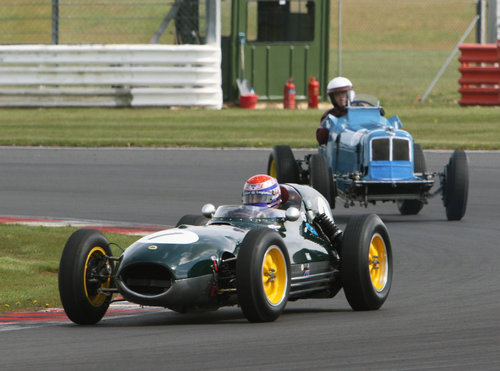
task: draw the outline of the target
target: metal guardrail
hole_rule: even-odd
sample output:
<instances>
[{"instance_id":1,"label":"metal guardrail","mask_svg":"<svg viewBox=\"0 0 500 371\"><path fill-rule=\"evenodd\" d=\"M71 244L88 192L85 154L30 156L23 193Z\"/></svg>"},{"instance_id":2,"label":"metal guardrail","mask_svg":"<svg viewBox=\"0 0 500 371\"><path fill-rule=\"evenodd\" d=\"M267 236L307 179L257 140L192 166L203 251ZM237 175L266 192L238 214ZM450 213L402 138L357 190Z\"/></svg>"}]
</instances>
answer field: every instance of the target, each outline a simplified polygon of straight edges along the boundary
<instances>
[{"instance_id":1,"label":"metal guardrail","mask_svg":"<svg viewBox=\"0 0 500 371\"><path fill-rule=\"evenodd\" d=\"M218 109L222 107L221 68L220 45L122 45L14 45L0 46L0 106L7 107L74 106L204 106Z\"/></svg>"}]
</instances>

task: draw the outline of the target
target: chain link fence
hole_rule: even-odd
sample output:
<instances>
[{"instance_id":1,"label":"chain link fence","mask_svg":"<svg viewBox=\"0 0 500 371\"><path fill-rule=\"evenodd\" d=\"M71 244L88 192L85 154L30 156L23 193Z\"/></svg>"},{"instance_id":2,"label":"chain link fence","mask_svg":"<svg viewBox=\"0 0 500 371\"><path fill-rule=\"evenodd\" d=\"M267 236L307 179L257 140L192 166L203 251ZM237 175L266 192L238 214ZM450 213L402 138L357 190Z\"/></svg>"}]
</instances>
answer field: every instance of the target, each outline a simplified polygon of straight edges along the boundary
<instances>
[{"instance_id":1,"label":"chain link fence","mask_svg":"<svg viewBox=\"0 0 500 371\"><path fill-rule=\"evenodd\" d=\"M95 44L144 44L151 43L174 44L203 44L205 37L205 0L171 0L167 1L151 0L133 1L129 0L0 0L0 44L80 44L84 43Z\"/></svg>"},{"instance_id":2,"label":"chain link fence","mask_svg":"<svg viewBox=\"0 0 500 371\"><path fill-rule=\"evenodd\" d=\"M341 74L351 79L357 92L369 93L375 95L381 99L382 104L406 104L417 101L427 90L476 16L476 0L331 0L330 76ZM427 103L455 103L460 98L458 92L459 66L457 53L431 91ZM476 35L473 30L464 41L474 43ZM340 10L340 38L338 23Z\"/></svg>"}]
</instances>

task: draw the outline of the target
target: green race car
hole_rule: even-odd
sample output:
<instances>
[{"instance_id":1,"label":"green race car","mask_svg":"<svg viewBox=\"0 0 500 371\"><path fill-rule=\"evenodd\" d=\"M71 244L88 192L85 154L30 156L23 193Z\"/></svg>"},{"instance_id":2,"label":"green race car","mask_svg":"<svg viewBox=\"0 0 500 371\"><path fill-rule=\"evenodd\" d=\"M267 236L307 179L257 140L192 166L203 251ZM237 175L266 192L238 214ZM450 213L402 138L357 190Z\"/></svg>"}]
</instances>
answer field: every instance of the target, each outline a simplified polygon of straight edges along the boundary
<instances>
[{"instance_id":1,"label":"green race car","mask_svg":"<svg viewBox=\"0 0 500 371\"><path fill-rule=\"evenodd\" d=\"M119 256L112 256L110 243L98 230L80 229L72 234L65 245L59 266L59 288L61 300L66 313L73 322L80 324L94 324L100 321L113 301L125 300L142 305L164 307L179 312L216 309L225 306L239 305L247 319L252 322L272 321L278 318L289 301L308 298L332 298L343 288L348 302L354 310L376 310L382 306L389 294L392 277L392 261L391 244L387 228L376 214L352 216L342 234L335 225L328 202L319 192L309 186L296 184L282 184L286 197L278 209L242 205L213 207L210 203L204 206L201 215L185 215L175 228L167 229L138 239Z\"/></svg>"}]
</instances>

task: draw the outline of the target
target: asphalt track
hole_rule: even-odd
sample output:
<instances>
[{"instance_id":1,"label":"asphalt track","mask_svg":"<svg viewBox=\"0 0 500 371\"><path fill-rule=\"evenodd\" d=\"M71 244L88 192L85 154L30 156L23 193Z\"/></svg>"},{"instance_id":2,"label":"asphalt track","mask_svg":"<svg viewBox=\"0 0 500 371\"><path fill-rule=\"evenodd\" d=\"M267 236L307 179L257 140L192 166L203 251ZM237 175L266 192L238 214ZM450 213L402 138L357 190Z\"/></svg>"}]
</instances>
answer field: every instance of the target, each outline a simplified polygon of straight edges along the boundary
<instances>
[{"instance_id":1,"label":"asphalt track","mask_svg":"<svg viewBox=\"0 0 500 371\"><path fill-rule=\"evenodd\" d=\"M192 370L196 369L287 370L321 369L358 370L500 370L500 252L498 243L500 235L500 152L468 152L471 178L468 209L461 222L448 222L439 196L431 199L418 216L400 216L394 204L382 204L365 209L358 207L346 209L339 204L334 212L339 223L344 225L353 213L377 212L388 226L393 244L394 268L393 286L389 298L380 311L352 312L342 293L333 299L290 302L283 315L273 323L249 324L237 307L201 314L180 315L167 310L111 314L95 326L77 326L60 318L56 321L26 321L20 324L0 325L0 369L5 370L84 370L98 368L129 370L145 369ZM100 150L0 148L0 215L84 219L157 226L174 224L182 214L199 211L203 203L239 203L241 185L249 175L265 171L268 150L154 150L112 149ZM425 152L429 170L440 171L449 158L450 152Z\"/></svg>"}]
</instances>

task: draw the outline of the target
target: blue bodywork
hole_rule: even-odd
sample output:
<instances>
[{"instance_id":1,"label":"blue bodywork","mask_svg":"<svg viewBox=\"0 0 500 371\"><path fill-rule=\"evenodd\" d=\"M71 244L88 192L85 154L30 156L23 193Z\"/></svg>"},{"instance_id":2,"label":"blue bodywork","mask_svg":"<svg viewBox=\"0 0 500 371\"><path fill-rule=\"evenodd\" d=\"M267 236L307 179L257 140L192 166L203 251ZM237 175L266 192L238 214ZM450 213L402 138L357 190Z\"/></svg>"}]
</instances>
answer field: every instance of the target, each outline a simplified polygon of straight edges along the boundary
<instances>
[{"instance_id":1,"label":"blue bodywork","mask_svg":"<svg viewBox=\"0 0 500 371\"><path fill-rule=\"evenodd\" d=\"M326 118L321 125L329 130L329 137L326 145L319 146L319 153L324 156L327 164L332 170L338 193L346 199L360 201L364 203L380 200L384 201L400 199L423 199L427 197L426 193L433 186L433 181L421 173L417 174L414 170L414 145L412 136L402 129L402 124L398 116L394 116L388 119L383 116L381 107L349 107L347 115L338 118L330 114Z\"/></svg>"}]
</instances>

